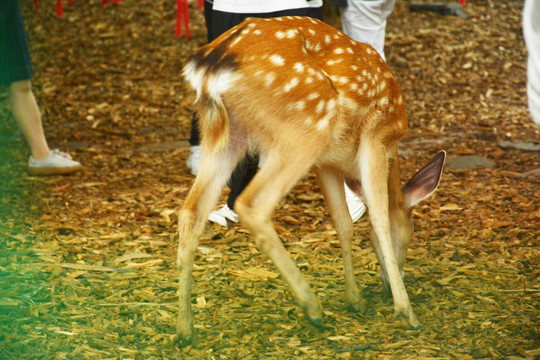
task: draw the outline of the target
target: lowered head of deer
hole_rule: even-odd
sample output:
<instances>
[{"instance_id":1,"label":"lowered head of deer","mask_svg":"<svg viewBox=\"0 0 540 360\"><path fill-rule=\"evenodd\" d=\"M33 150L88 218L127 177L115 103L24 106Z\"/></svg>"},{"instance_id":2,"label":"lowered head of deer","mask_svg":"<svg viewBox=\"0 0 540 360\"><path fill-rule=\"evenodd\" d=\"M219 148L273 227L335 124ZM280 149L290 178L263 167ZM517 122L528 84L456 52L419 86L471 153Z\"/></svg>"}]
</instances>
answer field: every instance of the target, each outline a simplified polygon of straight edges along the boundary
<instances>
[{"instance_id":1,"label":"lowered head of deer","mask_svg":"<svg viewBox=\"0 0 540 360\"><path fill-rule=\"evenodd\" d=\"M431 194L438 186L446 154L442 151L401 189L397 145L407 128L404 104L397 82L386 64L371 46L354 41L339 31L317 20L300 17L284 17L268 19L248 19L197 51L186 63L184 75L196 92L202 142L203 159L193 186L179 214L179 237L178 262L180 271L179 312L177 332L182 343L188 343L194 340L191 307L192 268L199 237L206 222L234 168L249 150L265 154L266 160L257 174L236 200L234 209L263 253L270 257L282 275L310 322L318 326L322 325L322 312L316 297L302 274L283 246L272 224L272 213L279 202L299 179L311 169L315 172L340 241L345 273L345 301L351 309L360 309L360 294L354 278L351 243L353 227L345 199L344 181L363 198L369 209L373 235L371 239L383 271L384 282L393 294L395 316L408 327L419 328L419 323L412 309L401 275L407 246L412 235L411 207Z\"/></svg>"}]
</instances>

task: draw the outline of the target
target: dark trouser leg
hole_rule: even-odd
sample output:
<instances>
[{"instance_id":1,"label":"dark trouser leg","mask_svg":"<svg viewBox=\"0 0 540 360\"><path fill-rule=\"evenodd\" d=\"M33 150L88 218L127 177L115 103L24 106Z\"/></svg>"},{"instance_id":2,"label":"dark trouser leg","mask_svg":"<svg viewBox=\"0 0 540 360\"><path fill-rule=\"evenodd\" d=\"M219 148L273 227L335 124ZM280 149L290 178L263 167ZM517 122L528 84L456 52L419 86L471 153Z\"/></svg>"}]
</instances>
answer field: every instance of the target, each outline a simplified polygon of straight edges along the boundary
<instances>
[{"instance_id":1,"label":"dark trouser leg","mask_svg":"<svg viewBox=\"0 0 540 360\"><path fill-rule=\"evenodd\" d=\"M198 146L200 143L199 123L198 116L198 115L196 111L193 115L191 125L191 129L189 142L191 146Z\"/></svg>"},{"instance_id":2,"label":"dark trouser leg","mask_svg":"<svg viewBox=\"0 0 540 360\"><path fill-rule=\"evenodd\" d=\"M257 172L258 168L259 156L257 155L248 154L244 158L237 166L232 174L228 184L231 190L228 199L227 204L230 209L234 209L234 204L236 199L240 194L243 190L253 178Z\"/></svg>"}]
</instances>

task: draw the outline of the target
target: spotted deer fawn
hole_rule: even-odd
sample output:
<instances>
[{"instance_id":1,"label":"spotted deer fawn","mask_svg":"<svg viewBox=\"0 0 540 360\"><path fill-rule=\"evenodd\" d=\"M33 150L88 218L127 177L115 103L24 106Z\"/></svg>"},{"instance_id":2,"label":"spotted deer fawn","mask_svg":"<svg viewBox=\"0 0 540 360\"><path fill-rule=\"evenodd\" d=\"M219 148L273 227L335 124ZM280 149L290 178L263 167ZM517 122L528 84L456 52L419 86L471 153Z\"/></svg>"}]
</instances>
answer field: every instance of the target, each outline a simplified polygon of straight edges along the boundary
<instances>
[{"instance_id":1,"label":"spotted deer fawn","mask_svg":"<svg viewBox=\"0 0 540 360\"><path fill-rule=\"evenodd\" d=\"M312 324L322 326L322 311L312 290L282 244L272 224L272 214L278 203L301 177L312 168L316 174L340 241L345 273L345 301L350 309L360 310L360 294L354 279L350 245L354 227L345 202L344 181L367 203L372 226L371 241L382 269L383 282L393 295L395 314L407 327L420 328L401 277L408 244L412 236L412 207L435 191L439 183L446 155L442 150L401 189L400 182L397 143L406 131L407 122L403 100L396 80L386 64L371 46L354 41L342 33L318 20L300 17L284 17L268 19L248 19L197 51L188 61L184 69L184 75L196 92L202 138L203 158L199 172L179 214L179 312L177 332L181 344L190 344L195 337L191 307L192 269L199 236L203 230L208 215L216 204L223 188L235 167L248 151L259 152L267 156L263 166L236 201L235 210L262 252L271 258Z\"/></svg>"}]
</instances>

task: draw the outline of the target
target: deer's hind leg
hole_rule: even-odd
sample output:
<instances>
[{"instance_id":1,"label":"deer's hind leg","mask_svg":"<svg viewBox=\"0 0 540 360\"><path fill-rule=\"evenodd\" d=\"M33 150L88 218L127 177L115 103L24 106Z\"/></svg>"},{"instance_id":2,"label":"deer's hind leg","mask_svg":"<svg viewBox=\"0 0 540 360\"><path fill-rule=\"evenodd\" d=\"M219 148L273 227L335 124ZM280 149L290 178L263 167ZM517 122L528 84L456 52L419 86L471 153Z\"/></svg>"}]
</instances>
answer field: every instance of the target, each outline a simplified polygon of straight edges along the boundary
<instances>
[{"instance_id":1,"label":"deer's hind leg","mask_svg":"<svg viewBox=\"0 0 540 360\"><path fill-rule=\"evenodd\" d=\"M317 150L312 152L288 151L280 151L273 148L267 155L266 161L261 169L235 202L235 209L242 222L252 234L256 243L263 253L267 255L274 263L289 286L295 298L306 314L309 321L316 326L322 326L322 312L315 295L300 271L285 249L272 223L272 214L278 203L292 187L309 169L317 157ZM304 145L298 144L298 149Z\"/></svg>"},{"instance_id":2,"label":"deer's hind leg","mask_svg":"<svg viewBox=\"0 0 540 360\"><path fill-rule=\"evenodd\" d=\"M179 233L179 244L177 258L178 266L180 271L179 278L179 309L177 325L177 332L178 338L182 345L190 344L196 341L196 335L192 324L193 320L191 306L192 269L194 261L194 257L198 244L198 238L203 230L210 212L216 204L223 188L228 180L233 170L245 152L245 148L237 144L231 144L221 152L210 154L204 153L204 137L203 139L203 159L198 174L182 208L179 213L178 227Z\"/></svg>"}]
</instances>

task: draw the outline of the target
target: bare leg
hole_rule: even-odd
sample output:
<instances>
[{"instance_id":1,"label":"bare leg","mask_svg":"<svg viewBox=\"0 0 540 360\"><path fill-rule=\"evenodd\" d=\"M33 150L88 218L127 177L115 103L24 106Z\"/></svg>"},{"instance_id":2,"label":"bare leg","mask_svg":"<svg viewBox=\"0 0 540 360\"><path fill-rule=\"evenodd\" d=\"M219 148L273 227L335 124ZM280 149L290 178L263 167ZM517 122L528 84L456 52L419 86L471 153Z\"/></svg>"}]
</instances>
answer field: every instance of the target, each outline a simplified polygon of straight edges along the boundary
<instances>
[{"instance_id":1,"label":"bare leg","mask_svg":"<svg viewBox=\"0 0 540 360\"><path fill-rule=\"evenodd\" d=\"M12 83L10 87L9 96L13 114L31 150L32 157L37 160L42 160L49 154L50 150L47 143L44 132L39 108L33 93L30 80L26 80Z\"/></svg>"}]
</instances>

